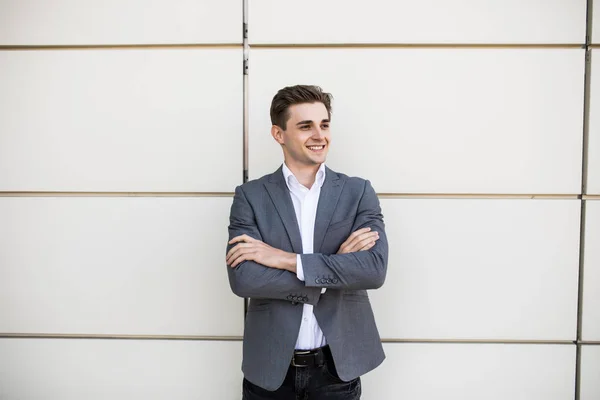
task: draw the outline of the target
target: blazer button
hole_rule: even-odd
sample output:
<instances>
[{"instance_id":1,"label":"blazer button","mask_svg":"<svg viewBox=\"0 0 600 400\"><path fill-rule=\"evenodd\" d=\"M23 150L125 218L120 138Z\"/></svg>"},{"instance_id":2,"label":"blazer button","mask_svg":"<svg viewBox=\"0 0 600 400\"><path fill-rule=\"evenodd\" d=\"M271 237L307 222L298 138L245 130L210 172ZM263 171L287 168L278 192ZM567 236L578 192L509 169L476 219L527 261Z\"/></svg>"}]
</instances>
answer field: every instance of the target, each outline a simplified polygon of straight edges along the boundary
<instances>
[{"instance_id":1,"label":"blazer button","mask_svg":"<svg viewBox=\"0 0 600 400\"><path fill-rule=\"evenodd\" d=\"M331 279L327 279L327 284L331 284L332 282L332 280Z\"/></svg>"},{"instance_id":2,"label":"blazer button","mask_svg":"<svg viewBox=\"0 0 600 400\"><path fill-rule=\"evenodd\" d=\"M302 298L303 302L308 302L308 298L305 296L304 298L303 296L303 300Z\"/></svg>"},{"instance_id":3,"label":"blazer button","mask_svg":"<svg viewBox=\"0 0 600 400\"><path fill-rule=\"evenodd\" d=\"M338 279L335 278L331 281L335 284L337 284L338 283Z\"/></svg>"},{"instance_id":4,"label":"blazer button","mask_svg":"<svg viewBox=\"0 0 600 400\"><path fill-rule=\"evenodd\" d=\"M315 278L315 283L320 284L321 283L321 279L317 278L316 280Z\"/></svg>"}]
</instances>

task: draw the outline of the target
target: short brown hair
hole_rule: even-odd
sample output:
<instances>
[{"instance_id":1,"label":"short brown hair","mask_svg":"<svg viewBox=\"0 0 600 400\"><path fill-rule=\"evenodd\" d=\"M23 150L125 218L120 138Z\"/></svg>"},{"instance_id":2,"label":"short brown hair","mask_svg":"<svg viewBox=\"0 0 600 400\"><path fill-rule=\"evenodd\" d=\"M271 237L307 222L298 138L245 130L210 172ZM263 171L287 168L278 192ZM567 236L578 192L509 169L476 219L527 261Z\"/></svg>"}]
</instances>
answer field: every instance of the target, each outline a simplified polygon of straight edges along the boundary
<instances>
[{"instance_id":1,"label":"short brown hair","mask_svg":"<svg viewBox=\"0 0 600 400\"><path fill-rule=\"evenodd\" d=\"M297 85L283 88L279 90L272 100L270 111L271 123L285 130L287 121L290 117L289 112L289 107L293 105L307 103L314 103L321 102L326 108L330 119L331 117L331 103L333 96L329 93L323 92L319 86L309 85Z\"/></svg>"}]
</instances>

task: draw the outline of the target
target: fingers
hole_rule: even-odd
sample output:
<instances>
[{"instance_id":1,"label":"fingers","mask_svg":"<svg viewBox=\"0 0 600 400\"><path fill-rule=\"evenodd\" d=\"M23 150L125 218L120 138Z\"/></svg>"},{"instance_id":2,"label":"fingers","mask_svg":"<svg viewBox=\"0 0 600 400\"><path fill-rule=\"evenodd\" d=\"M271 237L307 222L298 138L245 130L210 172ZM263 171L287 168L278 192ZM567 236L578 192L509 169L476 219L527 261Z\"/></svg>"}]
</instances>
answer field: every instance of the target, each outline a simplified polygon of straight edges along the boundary
<instances>
[{"instance_id":1,"label":"fingers","mask_svg":"<svg viewBox=\"0 0 600 400\"><path fill-rule=\"evenodd\" d=\"M257 248L249 244L242 243L244 244L239 244L230 250L226 259L226 264L233 268L240 264L241 262L254 259L254 256L257 252Z\"/></svg>"},{"instance_id":2,"label":"fingers","mask_svg":"<svg viewBox=\"0 0 600 400\"><path fill-rule=\"evenodd\" d=\"M360 235L368 232L372 230L371 229L370 227L364 227L366 228L362 228L355 231L348 237L348 241L349 239L353 239L356 237Z\"/></svg>"},{"instance_id":3,"label":"fingers","mask_svg":"<svg viewBox=\"0 0 600 400\"><path fill-rule=\"evenodd\" d=\"M376 232L368 232L360 234L356 236L350 241L346 247L346 252L351 252L358 251L368 243L379 239L379 233L375 231Z\"/></svg>"},{"instance_id":4,"label":"fingers","mask_svg":"<svg viewBox=\"0 0 600 400\"><path fill-rule=\"evenodd\" d=\"M252 260L256 261L260 251L264 251L272 248L272 247L259 240L253 238L246 234L232 238L228 243L231 244L238 243L227 252L226 257L226 263L232 268L247 260Z\"/></svg>"},{"instance_id":5,"label":"fingers","mask_svg":"<svg viewBox=\"0 0 600 400\"><path fill-rule=\"evenodd\" d=\"M244 249L248 249L253 247L253 243L240 243L231 248L227 253L225 257L225 262L227 262L227 265L231 265L233 261L237 258L242 254L244 254Z\"/></svg>"},{"instance_id":6,"label":"fingers","mask_svg":"<svg viewBox=\"0 0 600 400\"><path fill-rule=\"evenodd\" d=\"M252 251L247 253L242 254L234 260L230 266L232 268L234 268L244 261L253 260L254 260L256 252Z\"/></svg>"},{"instance_id":7,"label":"fingers","mask_svg":"<svg viewBox=\"0 0 600 400\"><path fill-rule=\"evenodd\" d=\"M256 242L257 240L251 237L246 234L245 234L235 237L228 242L228 244L232 244L240 242L248 242L246 243Z\"/></svg>"},{"instance_id":8,"label":"fingers","mask_svg":"<svg viewBox=\"0 0 600 400\"><path fill-rule=\"evenodd\" d=\"M374 241L370 241L372 242L368 242L365 246L358 250L359 251L364 251L368 250L374 246L376 242Z\"/></svg>"},{"instance_id":9,"label":"fingers","mask_svg":"<svg viewBox=\"0 0 600 400\"><path fill-rule=\"evenodd\" d=\"M354 232L343 242L338 251L338 255L339 254L350 252L348 249L352 244L354 239L359 235L363 233L369 232L371 228L367 227L366 228L362 228Z\"/></svg>"},{"instance_id":10,"label":"fingers","mask_svg":"<svg viewBox=\"0 0 600 400\"><path fill-rule=\"evenodd\" d=\"M360 251L367 247L369 248L373 246L378 239L379 239L378 234L376 235L370 232L369 236L357 242L353 247L354 251Z\"/></svg>"},{"instance_id":11,"label":"fingers","mask_svg":"<svg viewBox=\"0 0 600 400\"><path fill-rule=\"evenodd\" d=\"M233 238L227 243L230 244L239 243L233 247L227 252L226 257L226 261L227 265L234 266L233 263L242 253L239 252L244 248L247 248L262 242L255 239L246 234L244 234Z\"/></svg>"},{"instance_id":12,"label":"fingers","mask_svg":"<svg viewBox=\"0 0 600 400\"><path fill-rule=\"evenodd\" d=\"M350 253L369 249L373 247L375 243L379 238L379 233L376 231L371 232L371 228L363 228L352 233L344 243L340 247L338 254Z\"/></svg>"},{"instance_id":13,"label":"fingers","mask_svg":"<svg viewBox=\"0 0 600 400\"><path fill-rule=\"evenodd\" d=\"M372 235L371 229L372 228L368 227L367 228L363 228L356 231L351 234L346 241L348 245L353 246L355 245L357 241L359 241L363 239L368 235Z\"/></svg>"}]
</instances>

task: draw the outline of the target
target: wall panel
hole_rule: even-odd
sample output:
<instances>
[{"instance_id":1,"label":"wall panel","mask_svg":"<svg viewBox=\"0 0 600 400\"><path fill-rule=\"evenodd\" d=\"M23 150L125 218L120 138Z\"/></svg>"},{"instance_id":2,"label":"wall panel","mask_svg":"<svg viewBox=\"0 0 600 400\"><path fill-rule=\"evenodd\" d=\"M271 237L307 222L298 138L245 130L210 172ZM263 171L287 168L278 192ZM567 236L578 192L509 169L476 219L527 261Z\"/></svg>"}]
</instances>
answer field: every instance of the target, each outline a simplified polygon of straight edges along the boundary
<instances>
[{"instance_id":1,"label":"wall panel","mask_svg":"<svg viewBox=\"0 0 600 400\"><path fill-rule=\"evenodd\" d=\"M240 73L242 50L226 49L193 49L139 50L9 51L0 52L0 106L3 110L0 127L0 190L19 191L216 191L228 192L241 182L242 158L242 77Z\"/></svg>"},{"instance_id":2,"label":"wall panel","mask_svg":"<svg viewBox=\"0 0 600 400\"><path fill-rule=\"evenodd\" d=\"M378 192L453 193L580 193L581 171L584 55L582 50L548 49L307 49L298 50L260 49L251 51L249 160L251 178L257 178L276 169L282 160L281 150L270 135L269 107L273 96L283 86L298 84L317 84L334 94L332 124L332 147L328 162L333 169L352 175L368 177Z\"/></svg>"},{"instance_id":3,"label":"wall panel","mask_svg":"<svg viewBox=\"0 0 600 400\"><path fill-rule=\"evenodd\" d=\"M582 336L583 340L587 340L600 341L600 238L600 201L587 201L586 208L585 242L584 265L583 312L582 316L583 320L582 326L583 326Z\"/></svg>"},{"instance_id":4,"label":"wall panel","mask_svg":"<svg viewBox=\"0 0 600 400\"><path fill-rule=\"evenodd\" d=\"M598 379L600 368L600 346L583 346L581 354L581 395L580 400L595 400L600 398L600 382Z\"/></svg>"},{"instance_id":5,"label":"wall panel","mask_svg":"<svg viewBox=\"0 0 600 400\"><path fill-rule=\"evenodd\" d=\"M98 400L110 399L119 400L182 399L215 399L232 400L240 398L242 375L239 366L241 362L241 342L181 341L88 340L0 339L0 399L52 400Z\"/></svg>"},{"instance_id":6,"label":"wall panel","mask_svg":"<svg viewBox=\"0 0 600 400\"><path fill-rule=\"evenodd\" d=\"M588 141L587 182L587 194L600 194L600 63L598 50L594 49L591 53L591 57L590 94L589 140ZM600 39L597 34L596 36L596 40Z\"/></svg>"},{"instance_id":7,"label":"wall panel","mask_svg":"<svg viewBox=\"0 0 600 400\"><path fill-rule=\"evenodd\" d=\"M242 43L242 2L238 0L221 0L217 2L202 0L179 0L175 2L164 0L106 0L99 3L71 0L54 0L50 2L42 0L0 0L0 45L79 45L136 44Z\"/></svg>"},{"instance_id":8,"label":"wall panel","mask_svg":"<svg viewBox=\"0 0 600 400\"><path fill-rule=\"evenodd\" d=\"M494 400L518 399L573 400L575 380L575 346L529 345L495 345L433 344L384 344L387 358L380 367L363 378L363 400L394 399L432 400L440 399L455 400L477 400L481 399Z\"/></svg>"},{"instance_id":9,"label":"wall panel","mask_svg":"<svg viewBox=\"0 0 600 400\"><path fill-rule=\"evenodd\" d=\"M226 273L225 252L230 198L93 198L43 197L15 198L0 197L0 274L0 332L42 333L193 335L241 335L243 328L243 301L230 292Z\"/></svg>"},{"instance_id":10,"label":"wall panel","mask_svg":"<svg viewBox=\"0 0 600 400\"><path fill-rule=\"evenodd\" d=\"M600 16L598 12L597 11L591 13L592 20L591 43L595 44L600 43Z\"/></svg>"},{"instance_id":11,"label":"wall panel","mask_svg":"<svg viewBox=\"0 0 600 400\"><path fill-rule=\"evenodd\" d=\"M425 339L565 340L574 340L576 335L578 258L580 201L553 200L382 199L382 205L390 247L387 279L383 287L370 293L382 338Z\"/></svg>"},{"instance_id":12,"label":"wall panel","mask_svg":"<svg viewBox=\"0 0 600 400\"><path fill-rule=\"evenodd\" d=\"M250 43L257 43L583 43L585 39L586 0L557 0L546 2L534 0L506 0L499 2L492 0L432 0L425 2L406 0L393 1L375 0L367 3L356 0L347 1L339 0L322 2L317 0L298 2L271 0L249 1Z\"/></svg>"}]
</instances>

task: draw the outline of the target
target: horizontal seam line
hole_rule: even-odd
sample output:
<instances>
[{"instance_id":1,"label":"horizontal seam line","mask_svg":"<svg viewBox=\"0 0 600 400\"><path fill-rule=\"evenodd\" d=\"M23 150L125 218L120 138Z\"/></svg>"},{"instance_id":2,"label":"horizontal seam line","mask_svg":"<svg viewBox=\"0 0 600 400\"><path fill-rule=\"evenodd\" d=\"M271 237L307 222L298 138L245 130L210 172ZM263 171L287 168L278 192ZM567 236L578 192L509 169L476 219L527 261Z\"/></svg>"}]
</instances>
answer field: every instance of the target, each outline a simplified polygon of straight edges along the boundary
<instances>
[{"instance_id":1,"label":"horizontal seam line","mask_svg":"<svg viewBox=\"0 0 600 400\"><path fill-rule=\"evenodd\" d=\"M7 51L47 50L83 50L106 49L159 49L182 48L239 48L239 49L243 48L243 44L241 43L215 43L195 44L191 43L187 44L111 44L85 45L0 45L0 50Z\"/></svg>"},{"instance_id":2,"label":"horizontal seam line","mask_svg":"<svg viewBox=\"0 0 600 400\"><path fill-rule=\"evenodd\" d=\"M528 199L581 199L581 194L510 194L508 193L504 194L482 193L378 193L377 195L382 198L410 198L414 197L427 198L471 198L475 199L480 198L489 198L493 199L496 198L503 199L501 198Z\"/></svg>"},{"instance_id":3,"label":"horizontal seam line","mask_svg":"<svg viewBox=\"0 0 600 400\"><path fill-rule=\"evenodd\" d=\"M199 341L242 341L243 336L214 336L192 335L134 335L112 334L53 334L31 333L0 333L0 339L95 339L118 340L176 340ZM562 340L506 340L448 339L382 339L381 343L421 343L425 344L429 343L450 344L540 344L573 345L578 343L576 341ZM579 344L600 344L600 342L579 342Z\"/></svg>"},{"instance_id":4,"label":"horizontal seam line","mask_svg":"<svg viewBox=\"0 0 600 400\"><path fill-rule=\"evenodd\" d=\"M37 192L32 191L14 192L5 191L0 193L0 197L68 197L230 197L235 194L232 192L82 192L58 191L54 192L50 191L46 192L43 191Z\"/></svg>"},{"instance_id":5,"label":"horizontal seam line","mask_svg":"<svg viewBox=\"0 0 600 400\"><path fill-rule=\"evenodd\" d=\"M497 48L520 48L524 49L541 48L561 48L584 49L586 43L557 43L553 44L533 43L524 43L520 44L512 43L283 43L279 44L265 43L250 43L249 48L271 48L275 49L280 48L284 49L287 48L488 48L492 49Z\"/></svg>"},{"instance_id":6,"label":"horizontal seam line","mask_svg":"<svg viewBox=\"0 0 600 400\"><path fill-rule=\"evenodd\" d=\"M191 335L136 335L114 334L53 334L31 333L0 333L0 338L7 339L99 339L122 340L169 340L224 341L241 341L243 336L225 336Z\"/></svg>"},{"instance_id":7,"label":"horizontal seam line","mask_svg":"<svg viewBox=\"0 0 600 400\"><path fill-rule=\"evenodd\" d=\"M573 340L513 340L491 339L382 339L382 343L438 343L461 344L545 344L568 345L573 345L577 342Z\"/></svg>"}]
</instances>

